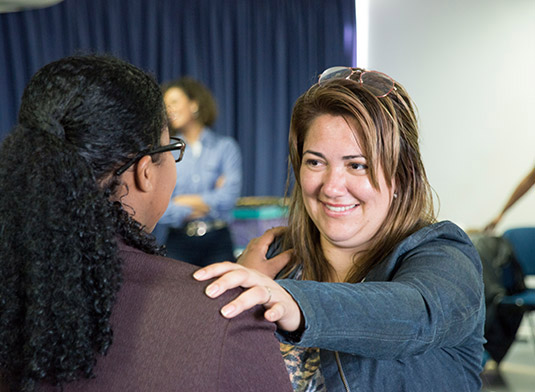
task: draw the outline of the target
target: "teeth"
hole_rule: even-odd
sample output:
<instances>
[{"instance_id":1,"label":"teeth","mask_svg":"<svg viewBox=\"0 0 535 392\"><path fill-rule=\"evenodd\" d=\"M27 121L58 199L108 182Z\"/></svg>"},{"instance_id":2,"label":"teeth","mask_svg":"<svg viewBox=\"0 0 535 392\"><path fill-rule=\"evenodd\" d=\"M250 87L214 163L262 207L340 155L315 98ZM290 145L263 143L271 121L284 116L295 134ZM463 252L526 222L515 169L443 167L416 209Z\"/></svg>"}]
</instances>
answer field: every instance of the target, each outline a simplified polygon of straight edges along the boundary
<instances>
[{"instance_id":1,"label":"teeth","mask_svg":"<svg viewBox=\"0 0 535 392\"><path fill-rule=\"evenodd\" d=\"M336 207L328 205L326 205L327 209L334 212L341 212L349 210L355 207L357 205L355 204L352 205L343 207Z\"/></svg>"}]
</instances>

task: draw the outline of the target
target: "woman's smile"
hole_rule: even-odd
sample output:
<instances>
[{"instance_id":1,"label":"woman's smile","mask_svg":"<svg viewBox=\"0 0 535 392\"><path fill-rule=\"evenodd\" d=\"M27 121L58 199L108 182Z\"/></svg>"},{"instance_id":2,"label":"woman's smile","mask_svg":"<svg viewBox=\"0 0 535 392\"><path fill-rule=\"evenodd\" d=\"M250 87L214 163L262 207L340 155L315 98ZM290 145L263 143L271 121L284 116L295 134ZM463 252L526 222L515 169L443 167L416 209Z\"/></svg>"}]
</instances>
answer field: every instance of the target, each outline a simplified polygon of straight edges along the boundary
<instances>
[{"instance_id":1,"label":"woman's smile","mask_svg":"<svg viewBox=\"0 0 535 392\"><path fill-rule=\"evenodd\" d=\"M352 204L346 205L340 204L334 205L336 204L323 203L326 208L329 212L342 213L350 211L354 209L359 205L357 204Z\"/></svg>"}]
</instances>

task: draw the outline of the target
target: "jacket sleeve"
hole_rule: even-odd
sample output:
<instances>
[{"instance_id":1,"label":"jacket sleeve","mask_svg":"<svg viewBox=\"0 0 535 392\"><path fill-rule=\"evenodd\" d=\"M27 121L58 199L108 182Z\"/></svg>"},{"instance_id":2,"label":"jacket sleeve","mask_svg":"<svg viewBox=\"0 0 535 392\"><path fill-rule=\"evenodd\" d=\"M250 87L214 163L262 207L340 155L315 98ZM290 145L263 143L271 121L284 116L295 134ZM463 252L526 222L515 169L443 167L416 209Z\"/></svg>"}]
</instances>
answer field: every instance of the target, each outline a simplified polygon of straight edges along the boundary
<instances>
[{"instance_id":1,"label":"jacket sleeve","mask_svg":"<svg viewBox=\"0 0 535 392\"><path fill-rule=\"evenodd\" d=\"M240 150L238 145L232 138L224 138L222 142L221 174L225 179L223 186L219 188L214 188L201 193L200 195L205 203L210 207L209 216L215 219L225 219L226 214L233 209L237 199L241 195L242 179L242 159Z\"/></svg>"},{"instance_id":2,"label":"jacket sleeve","mask_svg":"<svg viewBox=\"0 0 535 392\"><path fill-rule=\"evenodd\" d=\"M257 307L250 311L245 312L235 318L228 320L222 343L219 364L218 391L244 391L267 392L279 391L284 392L291 392L292 388L280 349L280 345L274 335L275 325L266 321L263 317L263 308Z\"/></svg>"},{"instance_id":3,"label":"jacket sleeve","mask_svg":"<svg viewBox=\"0 0 535 392\"><path fill-rule=\"evenodd\" d=\"M455 244L450 240L439 238L413 249L398 260L391 281L385 282L375 281L354 284L344 283L325 283L309 281L283 280L277 281L297 300L305 319L305 330L298 338L289 334L279 333L279 340L305 347L316 347L379 359L395 359L410 355L417 355L437 346L446 347L458 344L474 331L484 314L483 287L480 262L471 244Z\"/></svg>"}]
</instances>

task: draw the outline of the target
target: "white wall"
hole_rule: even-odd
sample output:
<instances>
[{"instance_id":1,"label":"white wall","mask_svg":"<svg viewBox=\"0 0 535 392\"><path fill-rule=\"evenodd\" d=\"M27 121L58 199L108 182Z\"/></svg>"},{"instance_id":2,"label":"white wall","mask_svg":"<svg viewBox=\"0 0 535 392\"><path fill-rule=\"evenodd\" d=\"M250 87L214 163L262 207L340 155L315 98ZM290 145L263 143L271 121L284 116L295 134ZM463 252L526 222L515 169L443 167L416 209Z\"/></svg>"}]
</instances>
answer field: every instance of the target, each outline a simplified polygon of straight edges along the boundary
<instances>
[{"instance_id":1,"label":"white wall","mask_svg":"<svg viewBox=\"0 0 535 392\"><path fill-rule=\"evenodd\" d=\"M369 54L367 68L382 71L390 75L406 87L417 105L420 117L422 154L430 181L440 200L439 218L452 220L466 229L481 228L500 210L517 184L535 165L535 128L533 117L535 110L535 0L369 0ZM532 189L511 209L498 227L499 232L516 225L535 225L535 189Z\"/></svg>"}]
</instances>

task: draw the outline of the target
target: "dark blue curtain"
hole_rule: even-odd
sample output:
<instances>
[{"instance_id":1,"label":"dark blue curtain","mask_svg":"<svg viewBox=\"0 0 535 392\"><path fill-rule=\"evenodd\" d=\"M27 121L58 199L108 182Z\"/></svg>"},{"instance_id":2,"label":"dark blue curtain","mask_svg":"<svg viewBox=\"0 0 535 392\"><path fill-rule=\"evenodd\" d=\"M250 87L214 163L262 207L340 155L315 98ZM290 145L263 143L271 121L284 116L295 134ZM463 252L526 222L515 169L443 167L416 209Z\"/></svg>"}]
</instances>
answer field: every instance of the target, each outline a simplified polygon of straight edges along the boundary
<instances>
[{"instance_id":1,"label":"dark blue curtain","mask_svg":"<svg viewBox=\"0 0 535 392\"><path fill-rule=\"evenodd\" d=\"M0 15L0 141L9 132L15 123L22 90L33 73L44 64L69 54L93 52L113 54L153 73L160 82L184 75L190 75L204 82L214 93L219 105L220 115L214 127L216 132L233 136L241 146L244 162L244 195L271 195L280 196L284 193L287 165L287 135L292 106L296 98L312 84L323 69L335 65L351 65L355 48L355 17L354 0L67 0L49 8Z\"/></svg>"}]
</instances>

